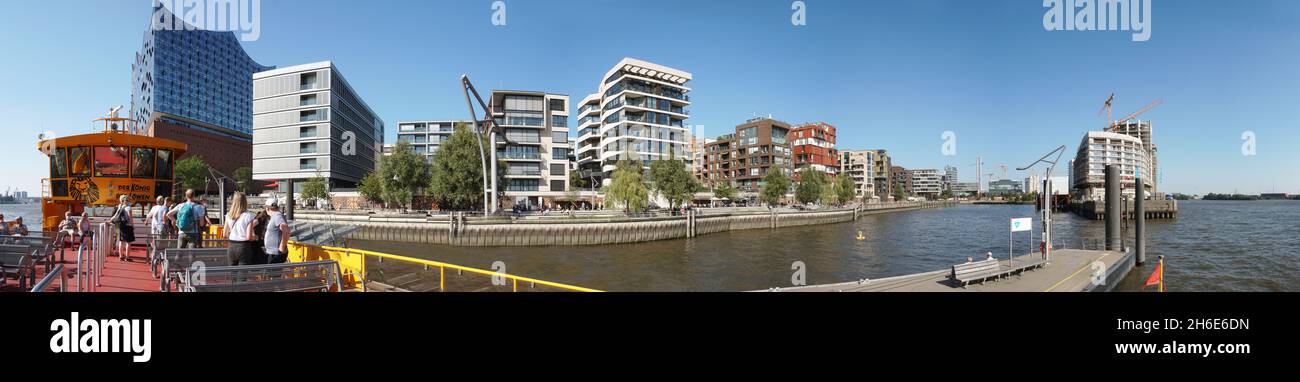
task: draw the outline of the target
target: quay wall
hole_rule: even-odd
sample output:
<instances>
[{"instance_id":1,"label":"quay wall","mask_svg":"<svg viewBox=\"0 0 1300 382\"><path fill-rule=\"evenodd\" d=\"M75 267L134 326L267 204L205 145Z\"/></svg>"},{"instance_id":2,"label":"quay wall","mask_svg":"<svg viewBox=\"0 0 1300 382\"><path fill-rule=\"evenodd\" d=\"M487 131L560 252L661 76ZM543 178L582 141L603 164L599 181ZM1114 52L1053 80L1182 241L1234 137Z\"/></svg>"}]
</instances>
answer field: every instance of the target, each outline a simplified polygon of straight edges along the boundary
<instances>
[{"instance_id":1,"label":"quay wall","mask_svg":"<svg viewBox=\"0 0 1300 382\"><path fill-rule=\"evenodd\" d=\"M322 223L355 225L363 228L350 235L351 239L461 246L557 246L622 244L686 238L735 230L770 229L851 222L865 215L955 206L954 202L910 202L904 203L869 205L851 209L836 209L817 211L788 211L716 213L701 213L695 210L685 216L634 218L611 217L526 219L476 218L459 215L392 217L373 215L333 214L302 212L295 214L296 221Z\"/></svg>"}]
</instances>

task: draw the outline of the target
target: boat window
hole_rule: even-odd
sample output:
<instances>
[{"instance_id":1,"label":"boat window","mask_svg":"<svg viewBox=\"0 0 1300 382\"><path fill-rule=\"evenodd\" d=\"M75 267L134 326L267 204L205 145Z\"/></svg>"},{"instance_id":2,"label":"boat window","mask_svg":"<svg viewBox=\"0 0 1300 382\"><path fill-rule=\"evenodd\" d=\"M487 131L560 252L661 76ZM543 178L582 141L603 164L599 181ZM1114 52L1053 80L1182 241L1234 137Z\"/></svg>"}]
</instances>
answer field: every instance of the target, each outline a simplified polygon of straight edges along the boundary
<instances>
[{"instance_id":1,"label":"boat window","mask_svg":"<svg viewBox=\"0 0 1300 382\"><path fill-rule=\"evenodd\" d=\"M75 176L88 176L91 172L91 155L88 147L73 147L68 149L68 157L71 158L70 165L70 173Z\"/></svg>"},{"instance_id":2,"label":"boat window","mask_svg":"<svg viewBox=\"0 0 1300 382\"><path fill-rule=\"evenodd\" d=\"M157 149L156 166L156 170L157 179L161 179L168 180L172 179L172 151L169 150Z\"/></svg>"},{"instance_id":3,"label":"boat window","mask_svg":"<svg viewBox=\"0 0 1300 382\"><path fill-rule=\"evenodd\" d=\"M68 180L53 180L50 182L51 192L53 197L68 197Z\"/></svg>"},{"instance_id":4,"label":"boat window","mask_svg":"<svg viewBox=\"0 0 1300 382\"><path fill-rule=\"evenodd\" d=\"M62 178L67 177L67 162L66 149L62 148L57 148L52 152L51 159L50 178Z\"/></svg>"},{"instance_id":5,"label":"boat window","mask_svg":"<svg viewBox=\"0 0 1300 382\"><path fill-rule=\"evenodd\" d=\"M154 150L149 148L132 148L132 158L131 176L134 178L154 178Z\"/></svg>"},{"instance_id":6,"label":"boat window","mask_svg":"<svg viewBox=\"0 0 1300 382\"><path fill-rule=\"evenodd\" d=\"M127 149L123 147L106 147L98 146L94 148L94 177L126 177L129 173L127 168L129 153Z\"/></svg>"}]
</instances>

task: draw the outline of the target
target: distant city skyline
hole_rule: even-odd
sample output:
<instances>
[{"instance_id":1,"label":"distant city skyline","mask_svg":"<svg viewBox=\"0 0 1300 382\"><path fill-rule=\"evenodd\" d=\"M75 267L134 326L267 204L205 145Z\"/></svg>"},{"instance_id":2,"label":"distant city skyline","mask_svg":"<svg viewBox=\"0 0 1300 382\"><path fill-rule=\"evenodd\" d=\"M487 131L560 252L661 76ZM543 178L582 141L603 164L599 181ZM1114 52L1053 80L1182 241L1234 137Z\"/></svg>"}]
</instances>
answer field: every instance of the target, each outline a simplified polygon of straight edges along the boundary
<instances>
[{"instance_id":1,"label":"distant city skyline","mask_svg":"<svg viewBox=\"0 0 1300 382\"><path fill-rule=\"evenodd\" d=\"M848 1L806 0L807 25L791 25L791 1L666 1L652 10L632 1L507 1L506 25L494 26L491 0L383 2L282 0L261 2L259 38L241 43L256 62L280 67L330 60L345 68L350 82L389 127L399 121L468 119L458 77L468 73L480 90L527 89L567 95L576 101L597 90L596 78L626 56L692 72L690 124L702 126L706 139L725 134L754 115L769 115L790 123L825 122L837 127L839 150L886 149L898 167L960 170L962 183L976 180L975 157L983 157L983 182L1007 165L1010 179L1022 180L1029 175L1015 170L1062 144L1069 147L1055 175L1068 174L1068 162L1086 132L1102 130L1106 119L1097 115L1108 94L1116 93L1115 118L1160 98L1165 104L1141 116L1153 121L1155 143L1160 147L1160 190L1174 194L1300 192L1300 153L1289 146L1300 142L1300 110L1291 105L1299 90L1300 28L1289 16L1300 14L1300 2L1279 0L1244 3L1215 1L1154 2L1150 40L1134 43L1129 32L1044 30L1042 1ZM35 148L36 135L48 130L62 136L92 132L90 122L114 106L131 104L131 64L149 23L151 1L9 1L0 6L0 42L10 57L0 68L0 106L10 138L0 142L7 170L0 174L0 186L39 195L48 162ZM672 14L622 28L600 28L618 15L653 15L656 11ZM955 134L955 156L943 156L946 131ZM1244 136L1253 137L1255 155L1243 155ZM396 129L387 129L386 143L395 143ZM322 19L346 27L318 28Z\"/></svg>"}]
</instances>

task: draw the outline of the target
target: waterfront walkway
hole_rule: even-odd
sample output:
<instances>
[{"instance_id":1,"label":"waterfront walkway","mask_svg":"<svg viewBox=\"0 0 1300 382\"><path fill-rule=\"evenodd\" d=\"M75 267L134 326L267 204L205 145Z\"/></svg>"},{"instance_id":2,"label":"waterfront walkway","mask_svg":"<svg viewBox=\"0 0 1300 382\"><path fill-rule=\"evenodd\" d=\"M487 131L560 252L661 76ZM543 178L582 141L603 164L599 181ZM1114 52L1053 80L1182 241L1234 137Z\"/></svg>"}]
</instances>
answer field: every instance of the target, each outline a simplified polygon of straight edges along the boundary
<instances>
[{"instance_id":1,"label":"waterfront walkway","mask_svg":"<svg viewBox=\"0 0 1300 382\"><path fill-rule=\"evenodd\" d=\"M1107 251L1094 251L1070 249L1058 249L1053 251L1053 257L1049 263L1041 268L993 281L973 284L964 288L949 281L950 269L941 270L917 274L871 280L780 289L774 291L785 292L1076 292L1108 290L1131 269L1133 259L1131 254ZM1092 281L1099 268L1106 277L1104 285L1097 285ZM1017 262L1041 258L1041 254L1017 257ZM1000 260L1004 267L1009 265L1009 260ZM1093 263L1100 263L1103 267L1096 267Z\"/></svg>"}]
</instances>

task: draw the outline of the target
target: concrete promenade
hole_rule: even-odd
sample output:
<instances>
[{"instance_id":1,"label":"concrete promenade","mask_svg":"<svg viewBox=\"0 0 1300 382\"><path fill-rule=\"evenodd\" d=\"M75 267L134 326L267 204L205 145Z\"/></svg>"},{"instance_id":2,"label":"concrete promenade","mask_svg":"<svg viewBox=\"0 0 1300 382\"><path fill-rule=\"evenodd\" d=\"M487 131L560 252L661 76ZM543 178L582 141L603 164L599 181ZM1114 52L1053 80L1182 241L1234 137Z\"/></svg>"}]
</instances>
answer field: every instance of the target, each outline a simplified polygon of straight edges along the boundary
<instances>
[{"instance_id":1,"label":"concrete promenade","mask_svg":"<svg viewBox=\"0 0 1300 382\"><path fill-rule=\"evenodd\" d=\"M949 280L950 269L940 270L917 274L864 281L766 290L781 292L1077 292L1110 291L1133 268L1133 254L1108 251L1095 251L1068 249L1053 250L1053 258L1043 267L1017 275L970 285L964 288ZM1019 257L1017 261L1042 258L1040 253ZM1004 258L1000 263L1005 266L1010 262ZM1103 281L1099 283L1094 282L1094 278Z\"/></svg>"}]
</instances>

